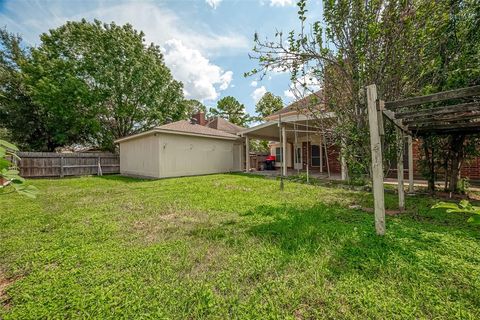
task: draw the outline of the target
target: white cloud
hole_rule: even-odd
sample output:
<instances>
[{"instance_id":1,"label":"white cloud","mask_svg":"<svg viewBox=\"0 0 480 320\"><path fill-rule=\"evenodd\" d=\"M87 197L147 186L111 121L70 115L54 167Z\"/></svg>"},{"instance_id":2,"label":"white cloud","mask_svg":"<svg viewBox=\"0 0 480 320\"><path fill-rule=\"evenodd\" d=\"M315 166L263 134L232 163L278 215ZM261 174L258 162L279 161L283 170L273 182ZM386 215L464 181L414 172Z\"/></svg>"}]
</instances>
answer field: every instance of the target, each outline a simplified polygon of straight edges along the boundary
<instances>
[{"instance_id":1,"label":"white cloud","mask_svg":"<svg viewBox=\"0 0 480 320\"><path fill-rule=\"evenodd\" d=\"M227 30L218 31L210 29L206 24L198 24L194 26L186 21L175 12L158 3L141 1L135 2L126 0L113 2L107 1L52 1L47 4L37 1L6 1L0 14L0 21L7 26L8 30L22 35L26 42L33 44L38 44L40 34L63 24L67 21L78 20L84 18L90 21L96 19L106 22L114 21L118 24L131 23L135 29L144 31L147 44L152 42L161 46L165 57L165 61L175 78L183 82L186 97L202 100L214 100L220 95L219 91L227 89L232 81L233 72L223 70L205 57L210 56L235 54L248 50L250 44L248 39L243 35L233 34ZM211 2L217 5L221 2L214 0Z\"/></svg>"},{"instance_id":2,"label":"white cloud","mask_svg":"<svg viewBox=\"0 0 480 320\"><path fill-rule=\"evenodd\" d=\"M255 87L257 87L258 83L257 81L252 81L250 84L250 86Z\"/></svg>"},{"instance_id":3,"label":"white cloud","mask_svg":"<svg viewBox=\"0 0 480 320\"><path fill-rule=\"evenodd\" d=\"M306 76L298 78L294 83L289 84L289 89L284 91L284 96L290 99L295 100L303 97L307 95L320 89L320 83L317 78Z\"/></svg>"},{"instance_id":4,"label":"white cloud","mask_svg":"<svg viewBox=\"0 0 480 320\"><path fill-rule=\"evenodd\" d=\"M190 27L187 22L173 11L157 3L138 1L139 2L123 1L114 2L106 1L95 2L91 1L53 1L46 4L40 1L29 2L25 1L6 1L3 5L4 9L0 15L2 26L7 26L8 30L21 34L25 40L31 44L35 44L39 42L38 34L59 26L70 20L79 20L84 17L89 20L98 19L105 22L114 21L118 24L131 23L135 29L144 31L146 40L161 45L169 39L177 39L204 53L214 54L220 52L224 55L230 52L236 53L240 50L248 51L251 42L244 36L223 30L220 34L212 30L205 25Z\"/></svg>"},{"instance_id":5,"label":"white cloud","mask_svg":"<svg viewBox=\"0 0 480 320\"><path fill-rule=\"evenodd\" d=\"M265 87L266 86L262 86L258 88L257 88L252 92L251 96L255 102L256 103L260 100L267 91Z\"/></svg>"},{"instance_id":6,"label":"white cloud","mask_svg":"<svg viewBox=\"0 0 480 320\"><path fill-rule=\"evenodd\" d=\"M163 48L165 62L170 68L175 79L182 81L184 85L184 92L186 97L192 99L197 99L201 101L208 100L216 100L219 96L219 91L226 90L232 81L233 75L233 71L224 71L218 66L212 63L197 50L185 46L182 41L175 39L167 40Z\"/></svg>"},{"instance_id":7,"label":"white cloud","mask_svg":"<svg viewBox=\"0 0 480 320\"><path fill-rule=\"evenodd\" d=\"M211 6L214 9L216 9L218 6L222 1L223 0L205 0L207 4Z\"/></svg>"},{"instance_id":8,"label":"white cloud","mask_svg":"<svg viewBox=\"0 0 480 320\"><path fill-rule=\"evenodd\" d=\"M291 6L295 4L295 1L293 0L270 0L270 6L278 6L282 7L287 6Z\"/></svg>"}]
</instances>

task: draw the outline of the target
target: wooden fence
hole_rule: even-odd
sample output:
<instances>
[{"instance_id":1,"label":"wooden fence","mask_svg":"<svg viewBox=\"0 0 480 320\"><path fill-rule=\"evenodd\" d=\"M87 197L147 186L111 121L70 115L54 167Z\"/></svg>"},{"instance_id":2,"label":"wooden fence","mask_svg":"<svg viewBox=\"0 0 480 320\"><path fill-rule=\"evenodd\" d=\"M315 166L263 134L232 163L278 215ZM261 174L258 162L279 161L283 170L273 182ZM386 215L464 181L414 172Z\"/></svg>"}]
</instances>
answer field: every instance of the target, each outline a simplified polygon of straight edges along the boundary
<instances>
[{"instance_id":1,"label":"wooden fence","mask_svg":"<svg viewBox=\"0 0 480 320\"><path fill-rule=\"evenodd\" d=\"M32 177L59 177L70 176L93 175L112 174L119 173L120 165L119 155L111 153L64 153L42 152L19 152L18 155L21 159L17 164L20 169L20 175L25 178Z\"/></svg>"}]
</instances>

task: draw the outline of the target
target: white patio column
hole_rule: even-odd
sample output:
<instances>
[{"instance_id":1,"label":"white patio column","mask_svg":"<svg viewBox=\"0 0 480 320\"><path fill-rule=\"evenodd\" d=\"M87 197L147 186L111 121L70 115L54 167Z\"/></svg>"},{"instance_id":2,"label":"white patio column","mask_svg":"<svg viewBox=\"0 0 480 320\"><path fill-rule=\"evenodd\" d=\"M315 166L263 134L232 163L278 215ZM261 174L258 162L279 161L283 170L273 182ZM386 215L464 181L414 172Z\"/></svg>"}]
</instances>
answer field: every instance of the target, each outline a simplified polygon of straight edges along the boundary
<instances>
[{"instance_id":1,"label":"white patio column","mask_svg":"<svg viewBox=\"0 0 480 320\"><path fill-rule=\"evenodd\" d=\"M414 181L413 174L414 176L413 159L413 140L411 135L409 135L408 138L408 163L409 187L409 192L412 193L414 192Z\"/></svg>"},{"instance_id":2,"label":"white patio column","mask_svg":"<svg viewBox=\"0 0 480 320\"><path fill-rule=\"evenodd\" d=\"M246 145L245 148L246 168L246 172L249 172L250 170L250 164L249 147L249 137L247 136L245 136L245 141Z\"/></svg>"},{"instance_id":3,"label":"white patio column","mask_svg":"<svg viewBox=\"0 0 480 320\"><path fill-rule=\"evenodd\" d=\"M283 166L282 164L283 171L283 175L286 176L287 176L287 158L286 160L287 152L287 147L286 130L285 126L282 126L281 130L282 136L282 160Z\"/></svg>"}]
</instances>

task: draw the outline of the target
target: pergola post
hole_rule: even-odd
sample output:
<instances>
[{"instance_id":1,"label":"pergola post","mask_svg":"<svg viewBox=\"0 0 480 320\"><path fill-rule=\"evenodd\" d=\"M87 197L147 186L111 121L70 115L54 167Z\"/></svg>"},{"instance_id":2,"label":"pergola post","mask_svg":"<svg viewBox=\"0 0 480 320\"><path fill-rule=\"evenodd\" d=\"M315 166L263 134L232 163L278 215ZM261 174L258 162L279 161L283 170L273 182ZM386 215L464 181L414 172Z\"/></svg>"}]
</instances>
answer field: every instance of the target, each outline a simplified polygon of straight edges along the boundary
<instances>
[{"instance_id":1,"label":"pergola post","mask_svg":"<svg viewBox=\"0 0 480 320\"><path fill-rule=\"evenodd\" d=\"M372 162L373 187L374 201L375 225L376 231L378 235L384 235L385 231L385 215L384 196L383 173L383 163L379 123L383 118L378 119L377 106L377 89L376 85L369 85L367 88L367 106L369 122L370 140L371 144Z\"/></svg>"},{"instance_id":2,"label":"pergola post","mask_svg":"<svg viewBox=\"0 0 480 320\"><path fill-rule=\"evenodd\" d=\"M282 167L283 173L282 171L283 176L287 176L287 163L286 159L287 151L287 145L286 132L286 128L284 125L281 127L282 141Z\"/></svg>"},{"instance_id":3,"label":"pergola post","mask_svg":"<svg viewBox=\"0 0 480 320\"><path fill-rule=\"evenodd\" d=\"M409 186L409 193L413 193L414 191L414 182L413 177L414 173L413 162L413 140L411 135L409 135L408 138L408 166Z\"/></svg>"},{"instance_id":4,"label":"pergola post","mask_svg":"<svg viewBox=\"0 0 480 320\"><path fill-rule=\"evenodd\" d=\"M397 168L398 192L399 210L402 211L405 209L405 205L404 182L404 163L403 165L404 157L404 136L402 130L396 127L398 143L399 143L397 154Z\"/></svg>"},{"instance_id":5,"label":"pergola post","mask_svg":"<svg viewBox=\"0 0 480 320\"><path fill-rule=\"evenodd\" d=\"M249 138L246 134L245 138L245 142L246 144L245 149L246 171L247 173L250 172L250 164L249 147Z\"/></svg>"}]
</instances>

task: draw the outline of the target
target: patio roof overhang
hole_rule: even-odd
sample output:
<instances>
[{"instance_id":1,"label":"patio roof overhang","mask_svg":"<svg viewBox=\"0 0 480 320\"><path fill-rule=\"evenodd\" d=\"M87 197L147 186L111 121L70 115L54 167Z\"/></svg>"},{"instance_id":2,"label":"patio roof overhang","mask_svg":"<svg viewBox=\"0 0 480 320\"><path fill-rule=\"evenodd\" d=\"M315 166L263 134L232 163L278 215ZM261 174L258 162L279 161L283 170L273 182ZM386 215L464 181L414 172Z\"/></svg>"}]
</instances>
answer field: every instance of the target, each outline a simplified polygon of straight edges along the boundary
<instances>
[{"instance_id":1,"label":"patio roof overhang","mask_svg":"<svg viewBox=\"0 0 480 320\"><path fill-rule=\"evenodd\" d=\"M303 114L299 114L284 116L276 120L271 120L253 127L237 132L240 136L244 137L248 136L249 138L273 141L280 141L280 134L281 136L280 126L286 126L286 132L287 140L293 142L295 138L295 134L299 138L308 135L319 135L321 132L326 130L326 128L322 128L318 123L323 119L333 118L336 115L332 112L325 112L321 117L315 116L317 117L308 116Z\"/></svg>"}]
</instances>

